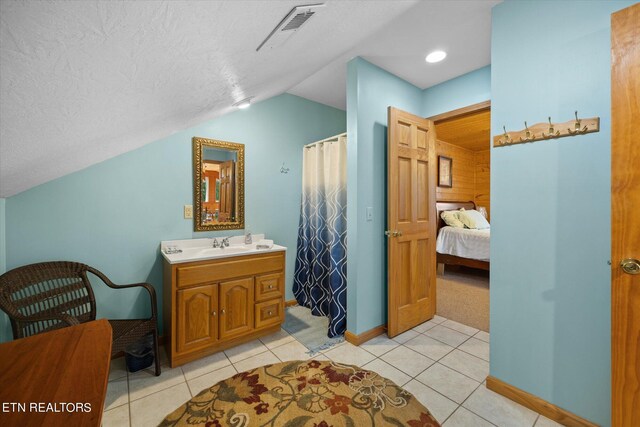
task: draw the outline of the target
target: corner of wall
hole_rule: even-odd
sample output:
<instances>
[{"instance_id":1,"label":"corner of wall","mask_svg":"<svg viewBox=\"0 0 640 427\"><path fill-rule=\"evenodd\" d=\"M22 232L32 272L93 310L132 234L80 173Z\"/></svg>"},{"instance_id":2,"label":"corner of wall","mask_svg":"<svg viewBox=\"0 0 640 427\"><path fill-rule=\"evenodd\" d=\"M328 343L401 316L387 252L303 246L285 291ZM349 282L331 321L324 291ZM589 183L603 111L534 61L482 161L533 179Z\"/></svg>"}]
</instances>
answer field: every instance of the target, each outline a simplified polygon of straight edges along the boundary
<instances>
[{"instance_id":1,"label":"corner of wall","mask_svg":"<svg viewBox=\"0 0 640 427\"><path fill-rule=\"evenodd\" d=\"M424 117L431 117L439 114L482 102L491 99L491 64L485 66L439 84L423 90L422 97L422 106L421 115Z\"/></svg>"},{"instance_id":2,"label":"corner of wall","mask_svg":"<svg viewBox=\"0 0 640 427\"><path fill-rule=\"evenodd\" d=\"M422 90L408 82L357 56L348 63L347 76L347 126L349 138L347 157L348 165L348 267L348 330L357 335L385 324L387 316L387 302L386 239L384 235L386 220L386 160L387 110L390 105L417 115L421 112ZM373 220L366 220L364 213L367 208L373 209Z\"/></svg>"},{"instance_id":3,"label":"corner of wall","mask_svg":"<svg viewBox=\"0 0 640 427\"><path fill-rule=\"evenodd\" d=\"M346 103L347 137L347 207L347 239L348 243L347 252L347 279L349 284L347 288L347 329L352 332L357 330L357 257L352 255L357 253L358 242L357 237L357 205L358 201L357 182L358 173L357 156L358 145L357 140L358 78L358 65L361 59L357 57L349 61L347 65L347 83L346 87L347 95Z\"/></svg>"}]
</instances>

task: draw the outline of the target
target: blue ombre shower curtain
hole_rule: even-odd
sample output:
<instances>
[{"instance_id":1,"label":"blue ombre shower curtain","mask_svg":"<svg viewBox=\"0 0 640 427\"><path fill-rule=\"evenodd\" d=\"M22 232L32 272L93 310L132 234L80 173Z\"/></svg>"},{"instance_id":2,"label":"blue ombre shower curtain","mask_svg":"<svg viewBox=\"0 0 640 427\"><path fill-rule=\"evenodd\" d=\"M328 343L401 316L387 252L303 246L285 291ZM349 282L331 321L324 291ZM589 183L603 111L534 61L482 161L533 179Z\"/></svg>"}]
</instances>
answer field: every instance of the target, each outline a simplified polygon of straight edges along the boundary
<instances>
[{"instance_id":1,"label":"blue ombre shower curtain","mask_svg":"<svg viewBox=\"0 0 640 427\"><path fill-rule=\"evenodd\" d=\"M310 308L313 315L329 317L328 336L332 338L344 334L346 326L347 268L346 224L347 202L346 180L347 176L346 159L346 135L341 136L303 148L303 187L293 291L299 305Z\"/></svg>"}]
</instances>

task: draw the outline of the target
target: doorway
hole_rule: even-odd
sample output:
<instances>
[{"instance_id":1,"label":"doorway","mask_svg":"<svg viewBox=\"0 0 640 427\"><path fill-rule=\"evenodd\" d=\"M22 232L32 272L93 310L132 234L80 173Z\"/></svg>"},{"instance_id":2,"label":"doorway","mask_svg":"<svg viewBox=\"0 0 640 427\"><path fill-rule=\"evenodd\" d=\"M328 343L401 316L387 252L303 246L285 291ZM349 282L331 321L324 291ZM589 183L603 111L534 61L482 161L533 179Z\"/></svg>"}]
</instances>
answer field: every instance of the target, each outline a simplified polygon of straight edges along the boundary
<instances>
[{"instance_id":1,"label":"doorway","mask_svg":"<svg viewBox=\"0 0 640 427\"><path fill-rule=\"evenodd\" d=\"M463 209L475 209L484 215L489 224L491 220L490 179L490 129L491 105L490 100L434 116L429 119L434 122L437 137L436 146L436 153L439 158L449 159L451 177L450 182L437 182L436 191L436 209L439 216L442 212ZM448 226L443 219L439 218L436 249L437 253L438 273L436 280L437 306L437 314L441 316L486 332L489 332L489 272L490 268L489 251L490 229L466 230L455 230Z\"/></svg>"}]
</instances>

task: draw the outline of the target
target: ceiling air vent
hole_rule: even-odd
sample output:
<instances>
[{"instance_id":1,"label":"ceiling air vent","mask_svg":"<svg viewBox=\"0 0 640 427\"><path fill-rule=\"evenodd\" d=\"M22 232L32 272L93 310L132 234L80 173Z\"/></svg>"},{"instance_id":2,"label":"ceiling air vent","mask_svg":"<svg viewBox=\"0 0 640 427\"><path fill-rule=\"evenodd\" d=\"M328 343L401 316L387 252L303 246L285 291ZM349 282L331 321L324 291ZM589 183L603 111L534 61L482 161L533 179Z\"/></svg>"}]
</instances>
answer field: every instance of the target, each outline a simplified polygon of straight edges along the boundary
<instances>
[{"instance_id":1,"label":"ceiling air vent","mask_svg":"<svg viewBox=\"0 0 640 427\"><path fill-rule=\"evenodd\" d=\"M323 4L315 4L311 5L307 5L294 7L276 27L271 32L266 38L258 47L256 51L263 49L272 49L283 45L285 41L291 37L294 34L316 13L317 9L326 6Z\"/></svg>"}]
</instances>

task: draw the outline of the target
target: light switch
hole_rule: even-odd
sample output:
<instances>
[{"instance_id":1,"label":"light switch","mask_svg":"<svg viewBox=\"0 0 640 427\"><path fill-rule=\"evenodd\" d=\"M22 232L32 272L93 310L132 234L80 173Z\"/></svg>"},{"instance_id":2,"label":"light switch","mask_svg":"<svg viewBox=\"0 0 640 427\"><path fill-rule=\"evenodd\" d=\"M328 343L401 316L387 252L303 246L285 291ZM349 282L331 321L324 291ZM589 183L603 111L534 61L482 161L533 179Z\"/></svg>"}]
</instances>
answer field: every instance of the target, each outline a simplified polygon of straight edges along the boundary
<instances>
[{"instance_id":1,"label":"light switch","mask_svg":"<svg viewBox=\"0 0 640 427\"><path fill-rule=\"evenodd\" d=\"M191 205L184 205L184 218L187 219L192 219L193 217L193 206Z\"/></svg>"},{"instance_id":2,"label":"light switch","mask_svg":"<svg viewBox=\"0 0 640 427\"><path fill-rule=\"evenodd\" d=\"M373 221L373 207L367 207L366 210L366 221Z\"/></svg>"}]
</instances>

